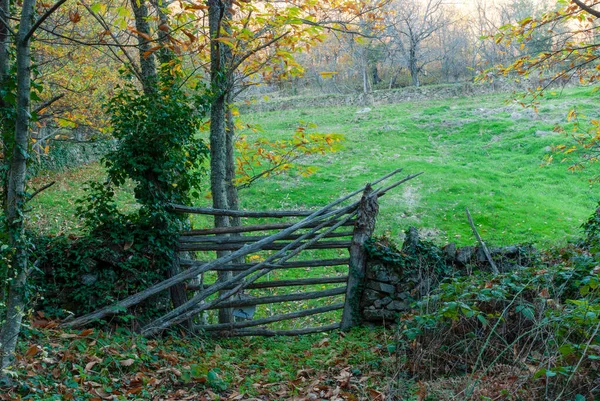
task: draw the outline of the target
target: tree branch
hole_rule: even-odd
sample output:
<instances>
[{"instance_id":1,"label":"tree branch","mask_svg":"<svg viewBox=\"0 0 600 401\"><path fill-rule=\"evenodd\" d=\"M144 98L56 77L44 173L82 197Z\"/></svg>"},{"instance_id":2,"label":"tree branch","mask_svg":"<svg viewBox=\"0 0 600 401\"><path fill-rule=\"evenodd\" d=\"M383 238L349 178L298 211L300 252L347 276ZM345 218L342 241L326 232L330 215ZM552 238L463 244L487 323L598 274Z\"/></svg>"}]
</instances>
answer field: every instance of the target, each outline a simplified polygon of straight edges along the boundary
<instances>
[{"instance_id":1,"label":"tree branch","mask_svg":"<svg viewBox=\"0 0 600 401\"><path fill-rule=\"evenodd\" d=\"M53 181L43 186L35 191L30 195L28 197L27 201L29 201L35 197L37 195L43 191L49 188L55 184L56 182L57 181Z\"/></svg>"},{"instance_id":2,"label":"tree branch","mask_svg":"<svg viewBox=\"0 0 600 401\"><path fill-rule=\"evenodd\" d=\"M59 100L65 96L64 92L63 94L60 94L47 101L43 103L34 110L35 115L52 104Z\"/></svg>"},{"instance_id":3,"label":"tree branch","mask_svg":"<svg viewBox=\"0 0 600 401\"><path fill-rule=\"evenodd\" d=\"M29 41L32 36L42 23L51 15L63 4L68 0L59 0L39 18L28 32L24 38L25 42Z\"/></svg>"},{"instance_id":4,"label":"tree branch","mask_svg":"<svg viewBox=\"0 0 600 401\"><path fill-rule=\"evenodd\" d=\"M584 11L596 17L596 18L600 18L600 11L594 9L586 4L581 0L572 0L576 5Z\"/></svg>"}]
</instances>

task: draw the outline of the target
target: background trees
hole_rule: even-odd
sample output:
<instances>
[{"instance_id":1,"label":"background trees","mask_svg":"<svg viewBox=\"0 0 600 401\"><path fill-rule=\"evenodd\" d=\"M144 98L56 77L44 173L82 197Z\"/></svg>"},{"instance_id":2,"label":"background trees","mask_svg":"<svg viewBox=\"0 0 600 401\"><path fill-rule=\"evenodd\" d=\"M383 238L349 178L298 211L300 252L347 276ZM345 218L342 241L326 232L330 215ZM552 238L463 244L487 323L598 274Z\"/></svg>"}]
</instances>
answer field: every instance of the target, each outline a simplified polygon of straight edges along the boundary
<instances>
[{"instance_id":1,"label":"background trees","mask_svg":"<svg viewBox=\"0 0 600 401\"><path fill-rule=\"evenodd\" d=\"M598 64L600 44L597 39L599 11L594 7L595 2L576 1L557 3L558 8L536 14L527 14L528 9L520 10L519 16L524 17L516 23L504 25L493 37L494 41L509 47L518 46L522 50L516 57L509 59L493 68L494 73L509 77L529 78L532 83L528 91L516 100L521 104L535 107L550 88L556 85L576 82L585 85L595 85L600 77ZM555 130L564 133L567 137L566 143L556 146L555 150L563 162L570 162L570 170L581 170L589 165L597 162L600 151L600 125L597 113L583 114L574 109L568 115L565 124L557 125ZM553 156L549 155L546 162L552 162ZM593 174L593 180L598 180L598 174Z\"/></svg>"}]
</instances>

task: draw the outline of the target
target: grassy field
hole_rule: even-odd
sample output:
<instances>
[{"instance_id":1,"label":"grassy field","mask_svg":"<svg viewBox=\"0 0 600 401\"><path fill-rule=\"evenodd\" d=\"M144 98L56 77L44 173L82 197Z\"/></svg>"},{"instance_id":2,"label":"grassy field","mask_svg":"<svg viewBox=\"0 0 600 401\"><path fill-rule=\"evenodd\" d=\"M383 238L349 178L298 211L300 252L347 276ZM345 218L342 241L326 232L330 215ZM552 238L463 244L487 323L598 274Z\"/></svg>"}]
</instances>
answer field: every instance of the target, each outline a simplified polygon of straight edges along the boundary
<instances>
[{"instance_id":1,"label":"grassy field","mask_svg":"<svg viewBox=\"0 0 600 401\"><path fill-rule=\"evenodd\" d=\"M566 241L577 236L580 225L590 213L598 200L598 188L588 184L589 174L572 174L564 163L541 167L543 156L566 139L552 131L555 124L563 122L572 106L590 114L596 110L597 96L586 89L570 89L543 101L539 113L504 104L507 95L500 94L471 98L449 99L431 102L411 102L373 107L369 112L352 107L293 110L245 115L241 117L245 122L261 125L263 132L249 135L282 138L290 136L300 121L316 123L319 131L346 134L345 150L337 153L316 156L305 162L319 167L316 174L308 178L292 175L266 179L241 192L242 206L249 209L285 209L318 207L396 168L404 168L406 173L425 172L422 176L386 195L382 201L377 233L396 238L410 225L418 226L423 234L440 243L472 244L474 240L465 216L465 206L469 208L484 238L491 244L530 243L541 245ZM59 183L32 201L33 213L31 224L49 233L68 232L79 228L74 211L74 200L80 196L83 181L102 178L102 171L96 164L77 171L37 179L38 184L56 179ZM211 223L206 220L197 219L196 227ZM120 200L126 205L129 197L122 193Z\"/></svg>"},{"instance_id":2,"label":"grassy field","mask_svg":"<svg viewBox=\"0 0 600 401\"><path fill-rule=\"evenodd\" d=\"M485 239L492 244L525 243L547 244L564 241L577 235L579 226L590 213L598 199L598 189L589 185L586 175L569 173L566 165L558 163L545 167L540 166L551 146L561 144L566 139L552 131L555 124L563 122L571 106L592 114L596 109L597 95L592 95L589 90L577 89L555 95L541 105L539 113L504 104L505 95L450 99L432 102L411 102L374 107L370 112L362 113L355 107L282 111L244 116L249 122L261 124L265 135L282 138L290 134L300 120L317 123L321 132L335 132L346 134L346 150L310 161L319 167L318 173L307 179L299 177L281 177L262 182L242 194L245 208L308 208L323 204L395 168L402 167L408 174L423 171L424 175L387 195L382 201L378 232L396 238L410 225L415 225L437 242L455 242L468 245L474 241L465 216L465 206L469 208Z\"/></svg>"}]
</instances>

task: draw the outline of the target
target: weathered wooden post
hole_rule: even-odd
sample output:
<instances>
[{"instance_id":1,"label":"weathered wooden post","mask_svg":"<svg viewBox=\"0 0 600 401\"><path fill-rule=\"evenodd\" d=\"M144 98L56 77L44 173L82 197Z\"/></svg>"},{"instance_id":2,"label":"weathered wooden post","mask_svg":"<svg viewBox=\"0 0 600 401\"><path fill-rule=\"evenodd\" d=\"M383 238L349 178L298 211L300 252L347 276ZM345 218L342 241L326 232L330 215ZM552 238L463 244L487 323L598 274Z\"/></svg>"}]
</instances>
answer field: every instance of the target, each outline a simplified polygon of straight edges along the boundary
<instances>
[{"instance_id":1,"label":"weathered wooden post","mask_svg":"<svg viewBox=\"0 0 600 401\"><path fill-rule=\"evenodd\" d=\"M341 325L341 330L348 330L361 322L360 302L364 288L367 256L364 248L364 244L373 234L379 208L377 196L370 196L373 190L369 183L365 189L358 210L358 214L350 249L349 275L347 285L346 296Z\"/></svg>"}]
</instances>

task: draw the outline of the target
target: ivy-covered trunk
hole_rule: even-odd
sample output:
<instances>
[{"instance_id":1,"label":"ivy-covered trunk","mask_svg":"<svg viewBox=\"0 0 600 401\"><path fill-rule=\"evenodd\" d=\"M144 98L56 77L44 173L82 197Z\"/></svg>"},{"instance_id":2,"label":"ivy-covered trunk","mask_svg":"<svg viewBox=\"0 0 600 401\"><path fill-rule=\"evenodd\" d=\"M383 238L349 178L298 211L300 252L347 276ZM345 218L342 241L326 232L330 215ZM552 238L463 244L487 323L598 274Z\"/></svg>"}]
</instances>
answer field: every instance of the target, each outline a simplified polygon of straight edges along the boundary
<instances>
[{"instance_id":1,"label":"ivy-covered trunk","mask_svg":"<svg viewBox=\"0 0 600 401\"><path fill-rule=\"evenodd\" d=\"M6 369L12 364L23 317L25 310L26 298L25 289L27 277L29 271L27 241L24 231L24 214L23 207L26 199L25 194L27 179L27 168L30 114L31 69L30 32L33 22L36 0L23 0L21 18L16 39L17 87L16 121L13 146L8 174L8 190L6 194L6 226L9 237L9 241L14 253L12 258L8 281L8 295L5 320L0 333L0 376L4 377Z\"/></svg>"}]
</instances>

